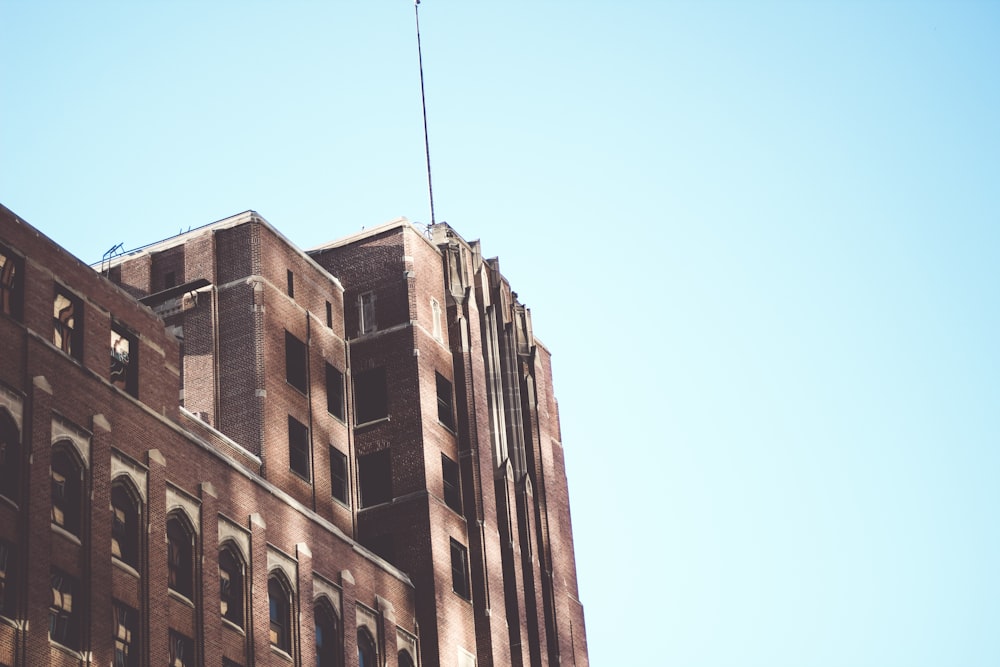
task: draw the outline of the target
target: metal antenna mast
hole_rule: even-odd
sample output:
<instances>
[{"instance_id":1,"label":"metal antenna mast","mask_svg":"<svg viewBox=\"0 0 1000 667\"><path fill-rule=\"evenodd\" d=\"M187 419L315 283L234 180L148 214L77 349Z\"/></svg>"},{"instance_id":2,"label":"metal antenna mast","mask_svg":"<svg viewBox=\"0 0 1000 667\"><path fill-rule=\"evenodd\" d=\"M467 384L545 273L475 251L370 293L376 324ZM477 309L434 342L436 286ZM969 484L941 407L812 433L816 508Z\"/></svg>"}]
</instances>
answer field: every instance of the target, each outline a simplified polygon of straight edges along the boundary
<instances>
[{"instance_id":1,"label":"metal antenna mast","mask_svg":"<svg viewBox=\"0 0 1000 667\"><path fill-rule=\"evenodd\" d=\"M423 124L425 143L425 150L431 221L431 226L436 223L434 208L433 190L432 183L427 118L427 113L424 83L424 78L422 62L422 54L419 23L419 8L420 0L416 0L414 4L419 67L420 77L421 97L423 117Z\"/></svg>"}]
</instances>

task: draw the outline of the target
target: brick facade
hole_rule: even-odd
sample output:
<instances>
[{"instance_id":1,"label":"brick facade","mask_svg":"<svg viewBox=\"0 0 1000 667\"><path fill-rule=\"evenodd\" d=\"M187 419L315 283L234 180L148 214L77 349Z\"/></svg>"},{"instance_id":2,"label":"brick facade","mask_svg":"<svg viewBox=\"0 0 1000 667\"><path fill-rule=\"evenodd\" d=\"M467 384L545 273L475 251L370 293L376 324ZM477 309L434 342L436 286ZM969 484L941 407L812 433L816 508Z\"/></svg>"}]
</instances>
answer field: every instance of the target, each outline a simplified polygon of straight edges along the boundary
<instances>
[{"instance_id":1,"label":"brick facade","mask_svg":"<svg viewBox=\"0 0 1000 667\"><path fill-rule=\"evenodd\" d=\"M24 307L0 314L0 419L17 439L5 457L0 496L0 547L10 552L0 609L0 666L112 664L125 643L137 665L316 665L317 638L338 643L330 664L358 665L359 642L371 637L378 664L467 665L588 665L582 606L578 599L561 440L548 351L533 338L529 315L492 261L445 224L420 230L402 219L303 253L254 211L238 215L123 255L99 272L77 261L6 209L0 208L0 254L14 258L22 274L11 283ZM80 300L83 347L77 358L53 344L53 292L60 285ZM127 332L139 383L134 389L110 381L108 352L113 330ZM137 510L138 559L110 556L128 523L120 509L126 489ZM57 525L55 488L80 489L80 525ZM222 617L237 579L245 610L238 623ZM53 458L76 461L80 484L62 482ZM72 612L60 612L58 585L73 584ZM220 552L234 553L242 571L220 574ZM279 609L287 605L287 627L272 618L268 588ZM72 623L68 633L48 627L63 615ZM185 578L186 548L191 558L190 593ZM318 621L338 630L315 630Z\"/></svg>"}]
</instances>

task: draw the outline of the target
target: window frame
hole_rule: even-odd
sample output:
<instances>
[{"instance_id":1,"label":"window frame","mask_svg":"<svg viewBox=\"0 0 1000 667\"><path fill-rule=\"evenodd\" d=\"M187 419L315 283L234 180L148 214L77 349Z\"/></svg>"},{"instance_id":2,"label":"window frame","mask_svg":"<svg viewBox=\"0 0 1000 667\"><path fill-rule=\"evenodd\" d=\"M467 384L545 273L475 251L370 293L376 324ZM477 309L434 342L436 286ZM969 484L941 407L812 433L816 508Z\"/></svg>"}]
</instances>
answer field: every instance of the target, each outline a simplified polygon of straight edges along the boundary
<instances>
[{"instance_id":1,"label":"window frame","mask_svg":"<svg viewBox=\"0 0 1000 667\"><path fill-rule=\"evenodd\" d=\"M443 497L447 506L457 513L462 515L463 507L461 488L461 472L459 463L453 460L442 452L442 469Z\"/></svg>"},{"instance_id":2,"label":"window frame","mask_svg":"<svg viewBox=\"0 0 1000 667\"><path fill-rule=\"evenodd\" d=\"M4 245L0 244L0 284L0 313L19 321L23 320L24 280L24 258Z\"/></svg>"},{"instance_id":3,"label":"window frame","mask_svg":"<svg viewBox=\"0 0 1000 667\"><path fill-rule=\"evenodd\" d=\"M83 353L84 311L83 300L67 288L55 282L53 300L53 334L52 343L70 357L82 361ZM66 301L67 305L57 311L60 298ZM70 312L66 314L67 308L71 308Z\"/></svg>"},{"instance_id":4,"label":"window frame","mask_svg":"<svg viewBox=\"0 0 1000 667\"><path fill-rule=\"evenodd\" d=\"M309 428L290 415L288 415L288 444L289 470L296 475L308 482L312 481L311 472L310 437Z\"/></svg>"},{"instance_id":5,"label":"window frame","mask_svg":"<svg viewBox=\"0 0 1000 667\"><path fill-rule=\"evenodd\" d=\"M66 441L59 441L53 446L50 462L50 520L52 525L78 538L82 537L82 526L85 515L84 508L85 469L74 448Z\"/></svg>"},{"instance_id":6,"label":"window frame","mask_svg":"<svg viewBox=\"0 0 1000 667\"><path fill-rule=\"evenodd\" d=\"M269 610L269 642L271 646L291 656L293 642L292 638L293 626L292 612L293 604L293 596L291 587L278 569L269 573L267 587Z\"/></svg>"},{"instance_id":7,"label":"window frame","mask_svg":"<svg viewBox=\"0 0 1000 667\"><path fill-rule=\"evenodd\" d=\"M358 480L360 507L362 509L390 502L393 498L392 483L392 458L390 449L384 449L358 457Z\"/></svg>"},{"instance_id":8,"label":"window frame","mask_svg":"<svg viewBox=\"0 0 1000 667\"><path fill-rule=\"evenodd\" d=\"M344 505L350 508L350 485L347 455L343 453L338 449L331 445L329 448L330 466L331 494L334 499ZM335 460L339 465L339 470L335 470Z\"/></svg>"},{"instance_id":9,"label":"window frame","mask_svg":"<svg viewBox=\"0 0 1000 667\"><path fill-rule=\"evenodd\" d=\"M308 394L308 356L306 344L290 332L285 329L285 352L286 382L291 386L303 394Z\"/></svg>"},{"instance_id":10,"label":"window frame","mask_svg":"<svg viewBox=\"0 0 1000 667\"><path fill-rule=\"evenodd\" d=\"M355 419L356 425L372 423L389 418L389 400L386 372L384 367L375 367L353 374L354 403Z\"/></svg>"},{"instance_id":11,"label":"window frame","mask_svg":"<svg viewBox=\"0 0 1000 667\"><path fill-rule=\"evenodd\" d=\"M369 290L358 295L359 336L372 333L378 330L376 304L376 295L375 291Z\"/></svg>"},{"instance_id":12,"label":"window frame","mask_svg":"<svg viewBox=\"0 0 1000 667\"><path fill-rule=\"evenodd\" d=\"M78 580L74 577L57 568L52 568L50 572L50 581L53 598L49 608L49 636L50 640L73 650L80 650L80 616L79 611L84 605L82 601L74 598L80 597Z\"/></svg>"},{"instance_id":13,"label":"window frame","mask_svg":"<svg viewBox=\"0 0 1000 667\"><path fill-rule=\"evenodd\" d=\"M7 409L0 407L0 494L17 504L19 502L22 483L22 468L23 464L21 434L17 422Z\"/></svg>"},{"instance_id":14,"label":"window frame","mask_svg":"<svg viewBox=\"0 0 1000 667\"><path fill-rule=\"evenodd\" d=\"M140 555L143 551L141 538L142 534L142 502L133 486L121 477L113 481L110 495L112 518L112 539L111 552L113 558L138 571L140 567ZM121 508L116 505L116 500L120 505L123 500L126 506ZM117 545L118 554L114 553ZM123 516L119 517L119 509Z\"/></svg>"},{"instance_id":15,"label":"window frame","mask_svg":"<svg viewBox=\"0 0 1000 667\"><path fill-rule=\"evenodd\" d=\"M227 541L219 548L220 610L220 617L240 628L246 628L246 565L241 555L231 541ZM223 577L224 571L228 576L228 582L229 596L225 592L226 587ZM223 558L228 558L230 562L224 563Z\"/></svg>"},{"instance_id":16,"label":"window frame","mask_svg":"<svg viewBox=\"0 0 1000 667\"><path fill-rule=\"evenodd\" d=\"M112 321L110 346L111 368L109 379L111 384L138 399L139 384L138 379L139 354L138 336L122 323L117 321ZM118 350L118 345L123 339L127 342L127 350L124 356ZM120 366L120 370L116 369L116 363ZM121 376L120 379L116 379L116 375Z\"/></svg>"},{"instance_id":17,"label":"window frame","mask_svg":"<svg viewBox=\"0 0 1000 667\"><path fill-rule=\"evenodd\" d=\"M168 659L169 663L168 667L193 667L197 664L196 647L193 639L171 628L168 634Z\"/></svg>"},{"instance_id":18,"label":"window frame","mask_svg":"<svg viewBox=\"0 0 1000 667\"><path fill-rule=\"evenodd\" d=\"M322 598L314 604L314 621L315 631L314 636L316 660L316 667L343 667L343 645L342 624L334 606L324 598ZM328 621L327 626L328 630L324 630L321 626L322 619ZM330 639L330 645L325 641Z\"/></svg>"},{"instance_id":19,"label":"window frame","mask_svg":"<svg viewBox=\"0 0 1000 667\"><path fill-rule=\"evenodd\" d=\"M19 578L17 546L9 541L0 539L0 615L9 618L14 618L17 614L17 607L19 591Z\"/></svg>"},{"instance_id":20,"label":"window frame","mask_svg":"<svg viewBox=\"0 0 1000 667\"><path fill-rule=\"evenodd\" d=\"M325 362L325 377L327 400L327 412L343 423L346 419L344 383L345 378L344 373L328 362Z\"/></svg>"},{"instance_id":21,"label":"window frame","mask_svg":"<svg viewBox=\"0 0 1000 667\"><path fill-rule=\"evenodd\" d=\"M468 601L471 601L471 586L469 580L469 567L468 552L467 548L453 538L450 538L451 564L453 592Z\"/></svg>"},{"instance_id":22,"label":"window frame","mask_svg":"<svg viewBox=\"0 0 1000 667\"><path fill-rule=\"evenodd\" d=\"M113 614L112 625L114 629L114 648L113 667L138 667L142 656L141 639L139 635L138 611L118 600L113 600L112 609Z\"/></svg>"},{"instance_id":23,"label":"window frame","mask_svg":"<svg viewBox=\"0 0 1000 667\"><path fill-rule=\"evenodd\" d=\"M371 632L366 627L362 626L357 629L358 667L376 667L379 663L378 646Z\"/></svg>"},{"instance_id":24,"label":"window frame","mask_svg":"<svg viewBox=\"0 0 1000 667\"><path fill-rule=\"evenodd\" d=\"M166 524L167 550L167 575L168 591L193 602L195 598L196 578L195 555L196 551L194 532L186 516L181 511L174 511L167 516Z\"/></svg>"},{"instance_id":25,"label":"window frame","mask_svg":"<svg viewBox=\"0 0 1000 667\"><path fill-rule=\"evenodd\" d=\"M438 422L452 432L456 432L454 408L454 394L453 383L440 373L435 371L436 390L437 412Z\"/></svg>"}]
</instances>

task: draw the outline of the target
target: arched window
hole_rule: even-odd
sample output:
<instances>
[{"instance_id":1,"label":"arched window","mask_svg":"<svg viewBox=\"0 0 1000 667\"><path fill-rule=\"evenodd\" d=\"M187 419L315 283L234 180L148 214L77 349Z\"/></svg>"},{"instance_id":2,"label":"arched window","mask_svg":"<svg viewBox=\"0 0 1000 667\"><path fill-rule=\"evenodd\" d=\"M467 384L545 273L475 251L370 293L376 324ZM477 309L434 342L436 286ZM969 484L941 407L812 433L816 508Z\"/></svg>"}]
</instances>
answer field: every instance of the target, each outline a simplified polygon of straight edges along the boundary
<instances>
[{"instance_id":1,"label":"arched window","mask_svg":"<svg viewBox=\"0 0 1000 667\"><path fill-rule=\"evenodd\" d=\"M15 421L6 410L0 410L0 494L14 501L19 500L21 459L20 435Z\"/></svg>"},{"instance_id":2,"label":"arched window","mask_svg":"<svg viewBox=\"0 0 1000 667\"><path fill-rule=\"evenodd\" d=\"M83 469L69 447L57 445L53 449L50 469L51 485L51 523L79 537L81 513L83 503L82 490L82 481Z\"/></svg>"},{"instance_id":3,"label":"arched window","mask_svg":"<svg viewBox=\"0 0 1000 667\"><path fill-rule=\"evenodd\" d=\"M407 650L400 650L398 654L398 667L415 667L415 663Z\"/></svg>"},{"instance_id":4,"label":"arched window","mask_svg":"<svg viewBox=\"0 0 1000 667\"><path fill-rule=\"evenodd\" d=\"M368 630L362 627L358 629L357 641L358 651L358 663L359 667L376 667L377 663L377 652L374 639Z\"/></svg>"},{"instance_id":5,"label":"arched window","mask_svg":"<svg viewBox=\"0 0 1000 667\"><path fill-rule=\"evenodd\" d=\"M270 624L270 642L273 646L291 654L291 599L290 588L286 585L281 576L275 573L268 578L268 589Z\"/></svg>"},{"instance_id":6,"label":"arched window","mask_svg":"<svg viewBox=\"0 0 1000 667\"><path fill-rule=\"evenodd\" d=\"M112 541L111 545L112 555L121 561L138 570L139 566L140 540L139 520L140 514L139 501L124 482L117 482L112 486L111 497L112 525Z\"/></svg>"},{"instance_id":7,"label":"arched window","mask_svg":"<svg viewBox=\"0 0 1000 667\"><path fill-rule=\"evenodd\" d=\"M245 597L244 574L244 569L242 561L236 554L232 546L226 545L219 552L220 605L220 610L222 617L240 627L244 626L244 601Z\"/></svg>"},{"instance_id":8,"label":"arched window","mask_svg":"<svg viewBox=\"0 0 1000 667\"><path fill-rule=\"evenodd\" d=\"M330 604L324 601L317 604L314 609L316 652L316 667L341 667L343 651L342 646L339 620Z\"/></svg>"},{"instance_id":9,"label":"arched window","mask_svg":"<svg viewBox=\"0 0 1000 667\"><path fill-rule=\"evenodd\" d=\"M189 529L181 515L175 513L168 517L166 527L168 551L168 585L170 589L191 600L194 598L193 591L194 574L193 559L193 531Z\"/></svg>"}]
</instances>

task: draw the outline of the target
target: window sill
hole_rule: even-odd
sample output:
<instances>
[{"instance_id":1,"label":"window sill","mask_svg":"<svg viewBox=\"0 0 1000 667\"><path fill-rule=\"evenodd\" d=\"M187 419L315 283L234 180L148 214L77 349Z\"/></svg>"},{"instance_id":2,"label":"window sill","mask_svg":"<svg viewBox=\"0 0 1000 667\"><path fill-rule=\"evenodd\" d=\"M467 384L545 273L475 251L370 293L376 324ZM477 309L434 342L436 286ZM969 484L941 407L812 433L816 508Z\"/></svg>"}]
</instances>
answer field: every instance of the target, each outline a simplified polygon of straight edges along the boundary
<instances>
[{"instance_id":1,"label":"window sill","mask_svg":"<svg viewBox=\"0 0 1000 667\"><path fill-rule=\"evenodd\" d=\"M117 556L112 556L112 562L114 566L122 570L128 574L138 579L140 576L139 572L132 566L116 557Z\"/></svg>"},{"instance_id":2,"label":"window sill","mask_svg":"<svg viewBox=\"0 0 1000 667\"><path fill-rule=\"evenodd\" d=\"M294 476L303 481L307 484L311 485L312 481L310 478L305 476L299 472L289 467L289 470Z\"/></svg>"},{"instance_id":3,"label":"window sill","mask_svg":"<svg viewBox=\"0 0 1000 667\"><path fill-rule=\"evenodd\" d=\"M84 661L84 654L75 649L60 643L56 640L52 640L50 636L49 642L50 647L58 650L68 655L77 660Z\"/></svg>"},{"instance_id":4,"label":"window sill","mask_svg":"<svg viewBox=\"0 0 1000 667\"><path fill-rule=\"evenodd\" d=\"M386 416L369 421L355 424L355 430L369 427L385 422L390 422L390 416Z\"/></svg>"},{"instance_id":5,"label":"window sill","mask_svg":"<svg viewBox=\"0 0 1000 667\"><path fill-rule=\"evenodd\" d=\"M78 546L82 546L82 542L79 537L62 527L56 524L50 524L52 531Z\"/></svg>"},{"instance_id":6,"label":"window sill","mask_svg":"<svg viewBox=\"0 0 1000 667\"><path fill-rule=\"evenodd\" d=\"M270 647L272 653L286 660L291 663L293 660L292 656L290 655L282 649L272 644Z\"/></svg>"},{"instance_id":7,"label":"window sill","mask_svg":"<svg viewBox=\"0 0 1000 667\"><path fill-rule=\"evenodd\" d=\"M437 423L443 428L453 435L457 436L457 432L454 427L450 426L439 419Z\"/></svg>"},{"instance_id":8,"label":"window sill","mask_svg":"<svg viewBox=\"0 0 1000 667\"><path fill-rule=\"evenodd\" d=\"M7 504L15 510L19 510L19 506L16 500L0 493L0 500L3 504Z\"/></svg>"},{"instance_id":9,"label":"window sill","mask_svg":"<svg viewBox=\"0 0 1000 667\"><path fill-rule=\"evenodd\" d=\"M244 629L234 622L224 617L221 617L222 625L223 627L235 632L245 637L246 634Z\"/></svg>"},{"instance_id":10,"label":"window sill","mask_svg":"<svg viewBox=\"0 0 1000 667\"><path fill-rule=\"evenodd\" d=\"M173 589L168 588L168 596L174 599L180 603L193 609L195 608L193 601L183 594Z\"/></svg>"}]
</instances>

